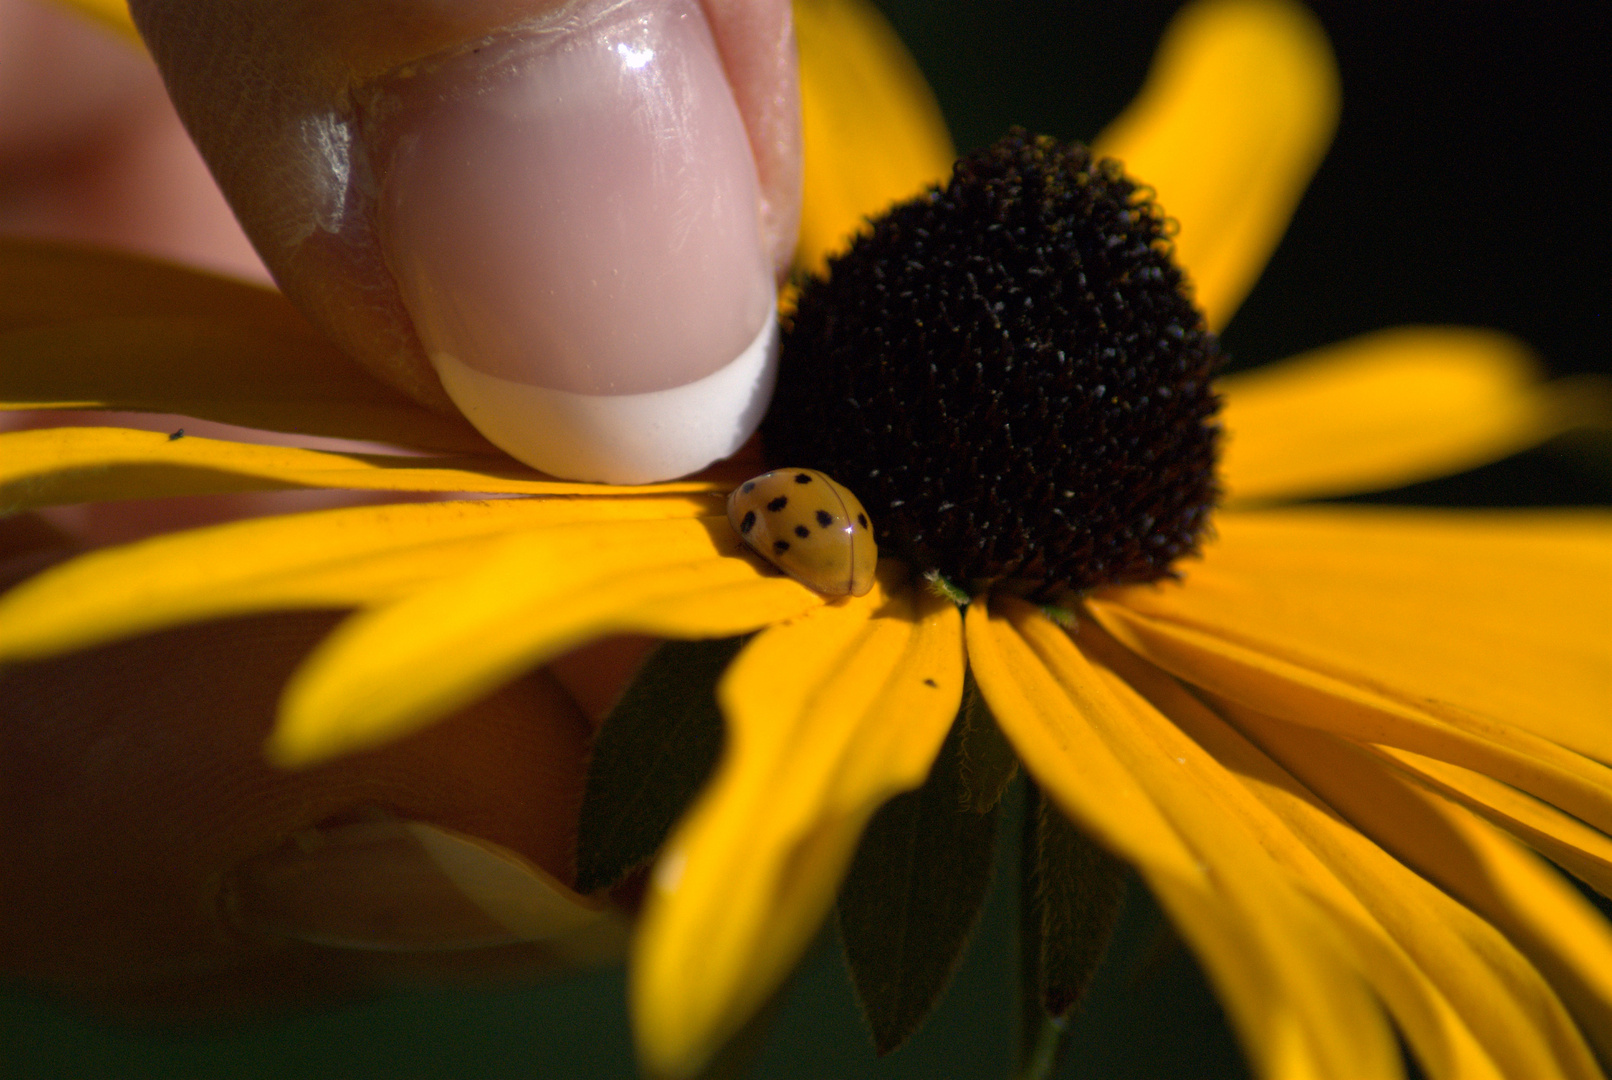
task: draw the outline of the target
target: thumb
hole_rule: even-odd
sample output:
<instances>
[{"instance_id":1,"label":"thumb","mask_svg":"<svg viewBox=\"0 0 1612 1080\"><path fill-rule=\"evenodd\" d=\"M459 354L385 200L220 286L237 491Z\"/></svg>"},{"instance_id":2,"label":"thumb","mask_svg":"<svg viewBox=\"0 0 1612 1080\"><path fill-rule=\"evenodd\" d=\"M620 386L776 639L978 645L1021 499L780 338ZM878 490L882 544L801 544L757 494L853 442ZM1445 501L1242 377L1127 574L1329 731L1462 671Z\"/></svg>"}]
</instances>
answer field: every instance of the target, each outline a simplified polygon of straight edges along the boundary
<instances>
[{"instance_id":1,"label":"thumb","mask_svg":"<svg viewBox=\"0 0 1612 1080\"><path fill-rule=\"evenodd\" d=\"M632 483L682 476L734 451L754 431L770 395L775 352L774 287L793 244L799 201L798 100L788 0L352 0L338 5L277 0L133 0L131 7L183 119L255 246L287 295L372 372L430 405L455 405L495 443L539 469L571 479Z\"/></svg>"}]
</instances>

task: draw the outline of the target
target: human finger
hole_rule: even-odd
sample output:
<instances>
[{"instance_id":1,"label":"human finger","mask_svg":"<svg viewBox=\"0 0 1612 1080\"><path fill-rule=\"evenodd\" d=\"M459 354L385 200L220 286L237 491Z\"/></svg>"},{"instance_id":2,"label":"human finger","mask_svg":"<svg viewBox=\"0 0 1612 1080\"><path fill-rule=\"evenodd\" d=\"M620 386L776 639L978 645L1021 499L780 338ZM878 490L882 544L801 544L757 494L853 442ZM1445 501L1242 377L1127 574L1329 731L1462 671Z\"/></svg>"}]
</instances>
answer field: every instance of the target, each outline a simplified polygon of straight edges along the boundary
<instances>
[{"instance_id":1,"label":"human finger","mask_svg":"<svg viewBox=\"0 0 1612 1080\"><path fill-rule=\"evenodd\" d=\"M134 0L133 12L188 129L277 282L334 340L381 377L428 403L459 408L496 443L540 469L575 479L636 482L682 475L738 449L766 409L775 343L774 288L793 241L799 201L799 150L794 61L788 0L355 0L340 5L276 0Z\"/></svg>"},{"instance_id":2,"label":"human finger","mask_svg":"<svg viewBox=\"0 0 1612 1080\"><path fill-rule=\"evenodd\" d=\"M379 751L299 773L272 769L260 753L285 676L331 625L331 614L274 615L179 630L0 673L0 713L6 720L0 779L0 894L7 899L0 931L0 967L8 975L125 1017L175 1019L235 1013L365 993L385 986L510 977L602 958L619 950L624 932L618 915L568 888L588 723L571 699L542 671L520 680L443 726ZM6 541L24 558L51 538L34 530Z\"/></svg>"}]
</instances>

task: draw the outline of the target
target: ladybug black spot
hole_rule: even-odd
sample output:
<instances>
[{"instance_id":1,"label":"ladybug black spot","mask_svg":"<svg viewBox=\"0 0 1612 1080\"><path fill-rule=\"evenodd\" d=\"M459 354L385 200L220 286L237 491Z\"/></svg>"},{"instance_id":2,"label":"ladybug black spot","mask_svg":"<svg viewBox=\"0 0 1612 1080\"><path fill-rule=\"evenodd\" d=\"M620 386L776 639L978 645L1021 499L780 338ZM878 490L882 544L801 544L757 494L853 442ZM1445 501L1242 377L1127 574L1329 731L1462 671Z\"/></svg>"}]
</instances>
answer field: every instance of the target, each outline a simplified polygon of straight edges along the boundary
<instances>
[{"instance_id":1,"label":"ladybug black spot","mask_svg":"<svg viewBox=\"0 0 1612 1080\"><path fill-rule=\"evenodd\" d=\"M773 547L775 554L782 554L790 548L789 542L784 540L778 540L774 542Z\"/></svg>"},{"instance_id":2,"label":"ladybug black spot","mask_svg":"<svg viewBox=\"0 0 1612 1080\"><path fill-rule=\"evenodd\" d=\"M753 481L747 481L740 488L742 494L748 494L752 492L756 486Z\"/></svg>"},{"instance_id":3,"label":"ladybug black spot","mask_svg":"<svg viewBox=\"0 0 1612 1080\"><path fill-rule=\"evenodd\" d=\"M803 525L797 525L794 530L795 534L800 538L805 539L809 537L810 533L809 529Z\"/></svg>"},{"instance_id":4,"label":"ladybug black spot","mask_svg":"<svg viewBox=\"0 0 1612 1080\"><path fill-rule=\"evenodd\" d=\"M802 472L795 475L794 479L797 484L806 484L812 482L812 477L810 474Z\"/></svg>"},{"instance_id":5,"label":"ladybug black spot","mask_svg":"<svg viewBox=\"0 0 1612 1080\"><path fill-rule=\"evenodd\" d=\"M757 518L754 511L748 511L741 520L739 528L741 535L747 535L755 525Z\"/></svg>"},{"instance_id":6,"label":"ladybug black spot","mask_svg":"<svg viewBox=\"0 0 1612 1080\"><path fill-rule=\"evenodd\" d=\"M767 509L772 512L779 512L787 506L788 500L788 496L780 496L770 501L767 505Z\"/></svg>"},{"instance_id":7,"label":"ladybug black spot","mask_svg":"<svg viewBox=\"0 0 1612 1080\"><path fill-rule=\"evenodd\" d=\"M857 521L860 526L865 529L868 528L869 523L866 515L860 512L857 516Z\"/></svg>"},{"instance_id":8,"label":"ladybug black spot","mask_svg":"<svg viewBox=\"0 0 1612 1080\"><path fill-rule=\"evenodd\" d=\"M833 517L829 512L819 509L815 515L816 519L820 527L827 528L833 523Z\"/></svg>"}]
</instances>

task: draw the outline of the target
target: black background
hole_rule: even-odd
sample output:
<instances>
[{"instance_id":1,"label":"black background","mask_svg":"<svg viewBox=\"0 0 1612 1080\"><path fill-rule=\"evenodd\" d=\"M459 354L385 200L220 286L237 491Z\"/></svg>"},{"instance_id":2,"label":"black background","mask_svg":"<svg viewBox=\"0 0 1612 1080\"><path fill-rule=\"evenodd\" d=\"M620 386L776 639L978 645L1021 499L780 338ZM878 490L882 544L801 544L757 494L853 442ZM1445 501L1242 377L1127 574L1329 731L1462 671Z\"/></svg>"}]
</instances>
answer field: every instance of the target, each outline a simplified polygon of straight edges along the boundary
<instances>
[{"instance_id":1,"label":"black background","mask_svg":"<svg viewBox=\"0 0 1612 1080\"><path fill-rule=\"evenodd\" d=\"M1503 329L1531 343L1552 375L1612 371L1612 150L1612 5L1597 3L1420 2L1411 4L1318 0L1311 4L1333 43L1341 73L1343 112L1334 142L1264 275L1222 336L1235 371L1373 330L1410 323L1450 323ZM879 0L933 84L961 150L989 143L1014 123L1062 138L1089 140L1124 106L1144 78L1153 46L1179 4L1159 0L1125 3L986 3L963 0ZM1547 447L1470 473L1371 498L1375 501L1426 504L1501 505L1605 503L1612 492L1612 440Z\"/></svg>"},{"instance_id":2,"label":"black background","mask_svg":"<svg viewBox=\"0 0 1612 1080\"><path fill-rule=\"evenodd\" d=\"M1332 39L1341 70L1344 107L1337 137L1264 278L1224 337L1239 362L1261 361L1372 329L1407 322L1450 322L1506 328L1536 345L1558 371L1609 370L1608 309L1612 304L1612 180L1607 147L1612 138L1612 4L1380 3L1323 0L1312 5ZM934 86L961 150L988 143L1014 123L1064 138L1090 139L1125 105L1146 72L1151 51L1176 3L986 3L957 0L882 0Z\"/></svg>"}]
</instances>

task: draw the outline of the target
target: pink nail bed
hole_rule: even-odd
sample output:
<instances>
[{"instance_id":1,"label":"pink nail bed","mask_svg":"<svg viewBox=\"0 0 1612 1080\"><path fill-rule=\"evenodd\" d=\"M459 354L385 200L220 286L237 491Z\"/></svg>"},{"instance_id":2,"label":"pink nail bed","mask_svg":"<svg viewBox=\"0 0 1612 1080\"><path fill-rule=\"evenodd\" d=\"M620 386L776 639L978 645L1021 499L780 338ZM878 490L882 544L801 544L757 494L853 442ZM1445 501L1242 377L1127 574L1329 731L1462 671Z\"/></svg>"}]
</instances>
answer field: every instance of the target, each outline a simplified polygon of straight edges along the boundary
<instances>
[{"instance_id":1,"label":"pink nail bed","mask_svg":"<svg viewBox=\"0 0 1612 1080\"><path fill-rule=\"evenodd\" d=\"M777 337L772 274L761 240L755 161L704 17L695 0L575 4L550 20L488 41L419 72L402 72L377 100L369 130L379 135L379 226L390 266L421 341L454 401L491 440L536 468L569 479L638 484L684 475L736 450L758 425L771 391Z\"/></svg>"}]
</instances>

